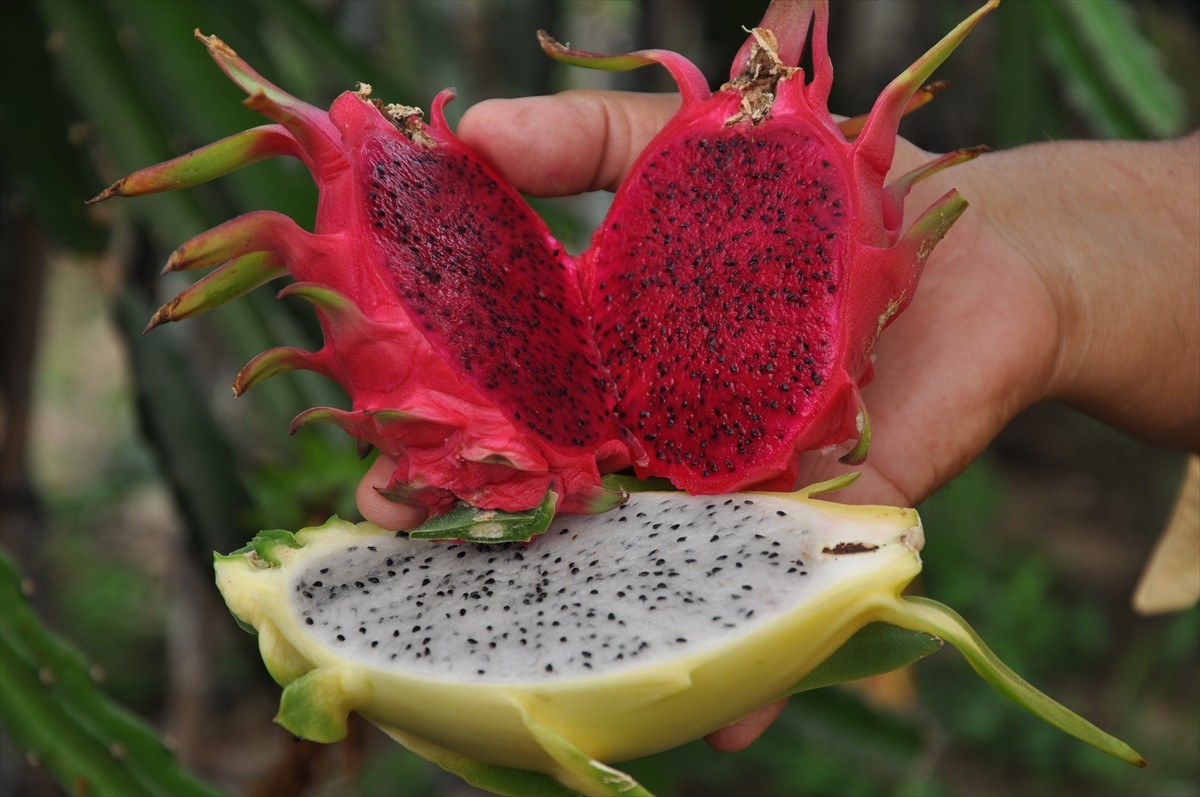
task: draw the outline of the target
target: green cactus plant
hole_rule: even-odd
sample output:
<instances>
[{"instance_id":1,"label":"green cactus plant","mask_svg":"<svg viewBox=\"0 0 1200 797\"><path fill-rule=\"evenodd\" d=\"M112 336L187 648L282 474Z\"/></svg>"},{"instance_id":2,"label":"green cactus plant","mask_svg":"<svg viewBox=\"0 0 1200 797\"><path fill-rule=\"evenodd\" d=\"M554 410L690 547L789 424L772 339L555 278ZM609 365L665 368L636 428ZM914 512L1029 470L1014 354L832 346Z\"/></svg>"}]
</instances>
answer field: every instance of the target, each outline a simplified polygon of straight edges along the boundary
<instances>
[{"instance_id":1,"label":"green cactus plant","mask_svg":"<svg viewBox=\"0 0 1200 797\"><path fill-rule=\"evenodd\" d=\"M49 771L68 793L106 795L162 795L166 797L215 797L223 793L183 769L153 729L111 699L99 688L83 655L51 631L39 620L22 589L22 580L14 564L0 552L0 708L0 723L22 749Z\"/></svg>"}]
</instances>

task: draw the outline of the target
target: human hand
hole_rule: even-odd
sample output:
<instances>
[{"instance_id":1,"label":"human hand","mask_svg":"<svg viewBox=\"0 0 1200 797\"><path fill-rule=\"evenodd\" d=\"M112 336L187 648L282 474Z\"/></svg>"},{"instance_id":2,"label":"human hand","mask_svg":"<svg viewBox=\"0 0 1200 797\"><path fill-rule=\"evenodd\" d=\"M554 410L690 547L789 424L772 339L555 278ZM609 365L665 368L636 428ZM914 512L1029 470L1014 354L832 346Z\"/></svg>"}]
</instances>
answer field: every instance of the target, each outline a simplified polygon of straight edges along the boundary
<instances>
[{"instance_id":1,"label":"human hand","mask_svg":"<svg viewBox=\"0 0 1200 797\"><path fill-rule=\"evenodd\" d=\"M1153 164L1141 158L1142 170L1127 192L1115 191L1109 176L1089 189L1082 185L1098 162L1121 162L1120 153L1090 149L1101 145L1076 143L987 155L919 182L905 206L908 223L953 185L973 204L929 257L921 284L908 310L889 327L876 346L876 376L862 392L873 426L872 445L858 481L833 497L844 502L915 505L963 470L1021 409L1046 398L1063 398L1152 440L1200 448L1200 411L1194 409L1200 389L1200 313L1187 291L1170 291L1180 262L1197 249L1194 237L1176 241L1168 234L1105 235L1123 208L1106 205L1143 197L1139 212L1172 216L1181 230L1197 215L1197 159L1191 151L1173 152L1159 168L1174 173L1174 184L1187 187L1185 197L1163 197ZM679 106L674 96L577 91L554 96L484 102L467 111L458 134L521 191L545 197L616 188L640 151ZM419 510L385 500L374 489L385 484L394 464L381 458L362 480L357 497L363 516L386 528L407 528L420 521ZM750 744L779 714L779 702L707 737L717 750L738 750ZM820 481L846 470L834 457L811 452L801 458L800 482ZM901 140L893 172L900 175L932 157ZM1156 315L1144 318L1122 303L1146 294ZM1146 374L1156 358L1176 366ZM1141 291L1125 290L1134 278Z\"/></svg>"}]
</instances>

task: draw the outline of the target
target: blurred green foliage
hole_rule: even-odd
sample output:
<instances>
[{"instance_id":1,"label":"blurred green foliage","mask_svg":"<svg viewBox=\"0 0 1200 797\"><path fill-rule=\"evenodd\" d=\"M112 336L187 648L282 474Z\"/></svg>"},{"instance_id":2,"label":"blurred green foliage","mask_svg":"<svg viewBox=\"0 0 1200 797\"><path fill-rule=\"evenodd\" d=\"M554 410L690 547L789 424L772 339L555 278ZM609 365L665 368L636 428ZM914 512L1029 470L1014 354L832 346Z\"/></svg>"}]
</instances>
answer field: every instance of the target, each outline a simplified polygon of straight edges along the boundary
<instances>
[{"instance_id":1,"label":"blurred green foliage","mask_svg":"<svg viewBox=\"0 0 1200 797\"><path fill-rule=\"evenodd\" d=\"M227 719L238 705L267 721L277 694L256 665L251 641L233 635L209 588L188 592L181 571L206 586L210 551L236 549L260 527L297 527L335 512L353 516L352 489L363 469L349 440L317 428L288 439L285 420L308 406L340 403L337 387L304 373L273 380L232 405L224 386L243 361L273 344L320 345L311 312L261 292L185 325L140 335L154 308L182 283L155 275L169 250L192 235L246 210L271 207L311 224L316 194L304 170L289 161L259 164L192 191L85 209L82 201L125 173L261 122L191 38L194 27L223 37L267 76L318 106L362 80L387 100L422 105L443 85L458 85L461 107L487 97L549 92L594 79L549 64L531 36L543 27L595 50L663 46L694 55L715 84L764 3L549 0L375 3L362 0L10 0L0 6L0 181L4 195L0 260L0 319L4 325L6 436L6 498L4 542L40 584L38 607L109 672L108 690L152 719L188 716L209 734L181 751L206 776L243 793L288 783L298 793L443 794L454 788L444 776L374 735L358 736L348 763L335 768L318 752L300 766L282 731L264 745L261 725ZM1097 545L1124 545L1139 562L1166 513L1180 461L1097 430L1061 424L1056 418L1026 423L923 509L929 535L922 589L961 610L1014 667L1144 750L1155 764L1149 773L1128 771L1002 704L952 655L935 656L915 669L920 701L835 688L800 695L761 742L738 756L718 756L699 743L630 765L636 778L661 794L1194 794L1200 787L1197 663L1200 615L1140 621L1126 609L1130 583L1080 583L1074 561L1035 543L1056 533L1058 491L1080 480L1122 501L1111 517L1095 518ZM905 123L904 133L929 150L984 142L1001 147L1061 137L1165 137L1196 127L1200 103L1197 16L1190 3L1167 0L1010 0L939 73L958 87ZM965 0L894 0L837 4L832 23L836 111L860 113L886 81L975 5ZM72 373L96 356L96 339L71 339L73 321L48 300L46 313L66 329L51 347L37 312L50 285L70 285L106 314L118 354L92 366L127 372L98 393L69 380L55 392L49 373ZM538 203L562 239L582 246L603 201ZM58 420L80 415L110 435L105 443L56 440L24 419L21 407ZM611 78L618 89L669 90L663 74L645 70ZM10 769L0 776L1 792L50 788L35 772ZM200 689L209 714L181 710L186 689ZM198 655L203 679L187 681L177 664ZM56 479L55 458L85 462ZM167 492L168 508L144 497ZM180 628L202 644L179 643ZM1054 444L1073 452L1058 460Z\"/></svg>"}]
</instances>

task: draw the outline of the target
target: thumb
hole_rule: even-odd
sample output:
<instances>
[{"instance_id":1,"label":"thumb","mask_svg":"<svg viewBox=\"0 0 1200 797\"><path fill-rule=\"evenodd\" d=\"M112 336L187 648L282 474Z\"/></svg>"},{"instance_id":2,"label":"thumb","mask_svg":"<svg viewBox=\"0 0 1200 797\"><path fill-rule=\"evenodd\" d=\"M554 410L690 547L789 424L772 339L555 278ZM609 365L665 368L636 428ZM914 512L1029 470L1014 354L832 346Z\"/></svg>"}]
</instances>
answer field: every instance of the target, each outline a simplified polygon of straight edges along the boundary
<instances>
[{"instance_id":1,"label":"thumb","mask_svg":"<svg viewBox=\"0 0 1200 797\"><path fill-rule=\"evenodd\" d=\"M565 196L593 190L615 189L643 148L679 108L679 95L587 90L574 90L551 96L486 100L468 109L457 128L458 136L487 160L521 192L539 196Z\"/></svg>"},{"instance_id":2,"label":"thumb","mask_svg":"<svg viewBox=\"0 0 1200 797\"><path fill-rule=\"evenodd\" d=\"M365 519L383 528L390 529L410 529L423 522L427 514L425 509L387 499L377 491L390 485L396 465L394 461L384 455L380 455L359 483L356 493L356 501L359 511Z\"/></svg>"}]
</instances>

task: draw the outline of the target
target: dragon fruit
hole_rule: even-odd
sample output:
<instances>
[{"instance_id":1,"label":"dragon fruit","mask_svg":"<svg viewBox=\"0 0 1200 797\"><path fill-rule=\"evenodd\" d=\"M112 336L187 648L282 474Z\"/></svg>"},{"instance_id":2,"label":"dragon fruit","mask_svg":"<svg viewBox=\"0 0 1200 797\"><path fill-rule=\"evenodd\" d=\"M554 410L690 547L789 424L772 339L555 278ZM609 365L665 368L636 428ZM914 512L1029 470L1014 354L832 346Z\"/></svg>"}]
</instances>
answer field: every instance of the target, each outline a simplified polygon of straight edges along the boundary
<instances>
[{"instance_id":1,"label":"dragon fruit","mask_svg":"<svg viewBox=\"0 0 1200 797\"><path fill-rule=\"evenodd\" d=\"M827 4L818 2L775 2L735 58L729 83L713 94L693 64L663 50L604 57L562 47L543 34L543 47L561 60L614 70L661 62L679 82L683 106L630 171L589 249L576 259L567 254L521 197L451 133L442 112L453 92L436 95L426 125L418 109L373 101L367 86L339 96L327 113L294 98L261 77L216 37L200 37L225 73L250 95L246 104L274 121L120 180L98 197L129 196L189 186L270 156L302 159L321 189L313 233L277 213L251 212L194 238L171 255L168 271L224 264L160 309L149 326L200 313L287 273L296 280L280 292L315 304L326 342L316 353L277 347L252 360L234 381L236 394L283 370L308 369L336 379L349 395L351 409L313 408L293 423L332 422L397 462L385 495L443 513L458 502L515 512L539 506L552 491L562 513L600 511L622 500L600 484L603 474L632 466L640 477L662 476L691 493L710 494L749 488L792 489L800 452L843 446L846 463L862 461L871 435L858 388L872 376L871 350L879 333L910 301L925 257L967 205L953 190L903 231L902 202L914 182L979 151L953 152L885 185L900 117L933 95L920 86L998 0L990 0L886 88L869 115L837 123L825 108L833 74L826 49ZM811 23L812 79L796 66Z\"/></svg>"},{"instance_id":2,"label":"dragon fruit","mask_svg":"<svg viewBox=\"0 0 1200 797\"><path fill-rule=\"evenodd\" d=\"M1132 763L1144 764L1139 754L1038 692L1000 663L958 615L936 601L899 594L920 569L921 524L915 510L834 504L811 497L846 483L846 478L791 494L753 493L708 497L676 492L634 492L625 506L603 514L556 518L549 531L527 545L430 544L372 526L336 520L295 533L263 532L247 548L216 559L217 582L233 614L257 631L260 650L272 675L284 688L277 721L298 737L328 742L345 735L348 711L357 711L411 750L479 786L504 794L557 794L563 792L590 794L647 794L637 782L608 763L654 753L710 732L783 695L894 668L935 651L943 638L959 648L979 674L1015 702L1082 740Z\"/></svg>"}]
</instances>

